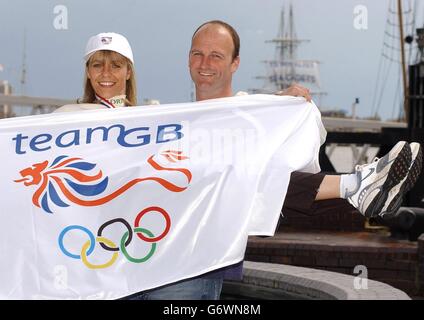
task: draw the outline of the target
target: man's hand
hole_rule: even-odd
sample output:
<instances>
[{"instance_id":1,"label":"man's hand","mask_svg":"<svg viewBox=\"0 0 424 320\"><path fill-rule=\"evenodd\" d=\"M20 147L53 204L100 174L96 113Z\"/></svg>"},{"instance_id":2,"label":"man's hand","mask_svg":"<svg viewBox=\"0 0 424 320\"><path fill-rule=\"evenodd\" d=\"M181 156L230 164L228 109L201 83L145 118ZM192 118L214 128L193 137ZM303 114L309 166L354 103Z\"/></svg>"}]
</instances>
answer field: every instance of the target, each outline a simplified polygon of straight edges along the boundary
<instances>
[{"instance_id":1,"label":"man's hand","mask_svg":"<svg viewBox=\"0 0 424 320\"><path fill-rule=\"evenodd\" d=\"M275 95L286 96L298 96L303 97L309 102L311 102L311 97L309 89L306 88L296 84L295 84L293 85L292 85L288 88L284 90L276 92Z\"/></svg>"}]
</instances>

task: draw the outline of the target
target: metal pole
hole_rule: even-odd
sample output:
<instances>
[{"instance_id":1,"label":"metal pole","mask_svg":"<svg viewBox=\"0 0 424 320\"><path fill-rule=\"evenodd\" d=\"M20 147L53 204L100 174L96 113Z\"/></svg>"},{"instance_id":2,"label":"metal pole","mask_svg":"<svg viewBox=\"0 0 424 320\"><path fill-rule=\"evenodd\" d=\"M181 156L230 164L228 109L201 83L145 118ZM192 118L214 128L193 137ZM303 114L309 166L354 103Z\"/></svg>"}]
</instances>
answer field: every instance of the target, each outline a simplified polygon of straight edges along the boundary
<instances>
[{"instance_id":1,"label":"metal pole","mask_svg":"<svg viewBox=\"0 0 424 320\"><path fill-rule=\"evenodd\" d=\"M404 115L406 122L407 120L409 115L408 104L408 93L407 78L405 62L404 38L403 27L402 5L401 0L398 0L398 14L399 18L400 36L401 59L402 75L403 80L404 100Z\"/></svg>"}]
</instances>

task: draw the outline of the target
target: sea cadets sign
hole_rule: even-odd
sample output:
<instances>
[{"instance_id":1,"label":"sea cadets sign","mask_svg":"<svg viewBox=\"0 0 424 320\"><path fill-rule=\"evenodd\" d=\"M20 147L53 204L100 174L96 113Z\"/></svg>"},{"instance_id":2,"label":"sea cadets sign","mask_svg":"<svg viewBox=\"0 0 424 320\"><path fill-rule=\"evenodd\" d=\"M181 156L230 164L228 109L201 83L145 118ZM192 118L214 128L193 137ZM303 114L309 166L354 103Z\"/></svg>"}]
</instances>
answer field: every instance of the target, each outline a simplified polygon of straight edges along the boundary
<instances>
[{"instance_id":1,"label":"sea cadets sign","mask_svg":"<svg viewBox=\"0 0 424 320\"><path fill-rule=\"evenodd\" d=\"M253 95L194 103L62 113L0 120L0 153L3 169L0 174L0 187L2 191L2 205L0 216L7 224L0 234L1 249L0 254L0 298L7 299L114 299L205 273L242 261L248 235L273 235L292 170L319 171L317 157L321 141L322 125L317 107L299 98Z\"/></svg>"}]
</instances>

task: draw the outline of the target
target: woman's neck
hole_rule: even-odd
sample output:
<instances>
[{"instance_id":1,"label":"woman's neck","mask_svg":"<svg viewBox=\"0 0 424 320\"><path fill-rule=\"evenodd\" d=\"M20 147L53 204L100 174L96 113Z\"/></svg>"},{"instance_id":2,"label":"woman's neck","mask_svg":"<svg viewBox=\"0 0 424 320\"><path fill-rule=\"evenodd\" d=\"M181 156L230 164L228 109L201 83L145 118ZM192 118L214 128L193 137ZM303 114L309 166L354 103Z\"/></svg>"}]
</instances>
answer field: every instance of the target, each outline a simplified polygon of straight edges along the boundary
<instances>
[{"instance_id":1,"label":"woman's neck","mask_svg":"<svg viewBox=\"0 0 424 320\"><path fill-rule=\"evenodd\" d=\"M104 105L109 108L113 108L122 107L126 106L126 95L120 95L109 98L105 98L100 96L96 94L96 99L99 103Z\"/></svg>"}]
</instances>

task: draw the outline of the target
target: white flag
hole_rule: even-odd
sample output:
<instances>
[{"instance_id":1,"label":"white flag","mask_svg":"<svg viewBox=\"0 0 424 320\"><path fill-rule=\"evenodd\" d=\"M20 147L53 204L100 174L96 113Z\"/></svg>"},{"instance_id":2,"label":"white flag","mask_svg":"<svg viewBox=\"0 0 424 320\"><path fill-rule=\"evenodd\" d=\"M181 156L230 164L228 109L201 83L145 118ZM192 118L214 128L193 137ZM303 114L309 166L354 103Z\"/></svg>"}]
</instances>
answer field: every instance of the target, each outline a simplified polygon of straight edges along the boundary
<instances>
[{"instance_id":1,"label":"white flag","mask_svg":"<svg viewBox=\"0 0 424 320\"><path fill-rule=\"evenodd\" d=\"M0 178L2 231L0 235L0 299L85 299L89 298L114 299L198 275L239 262L243 259L248 235L274 235L291 172L295 170L319 172L318 158L322 127L320 114L316 106L299 98L264 95L252 95L192 103L146 106L40 115L0 120L0 155L2 166Z\"/></svg>"}]
</instances>

